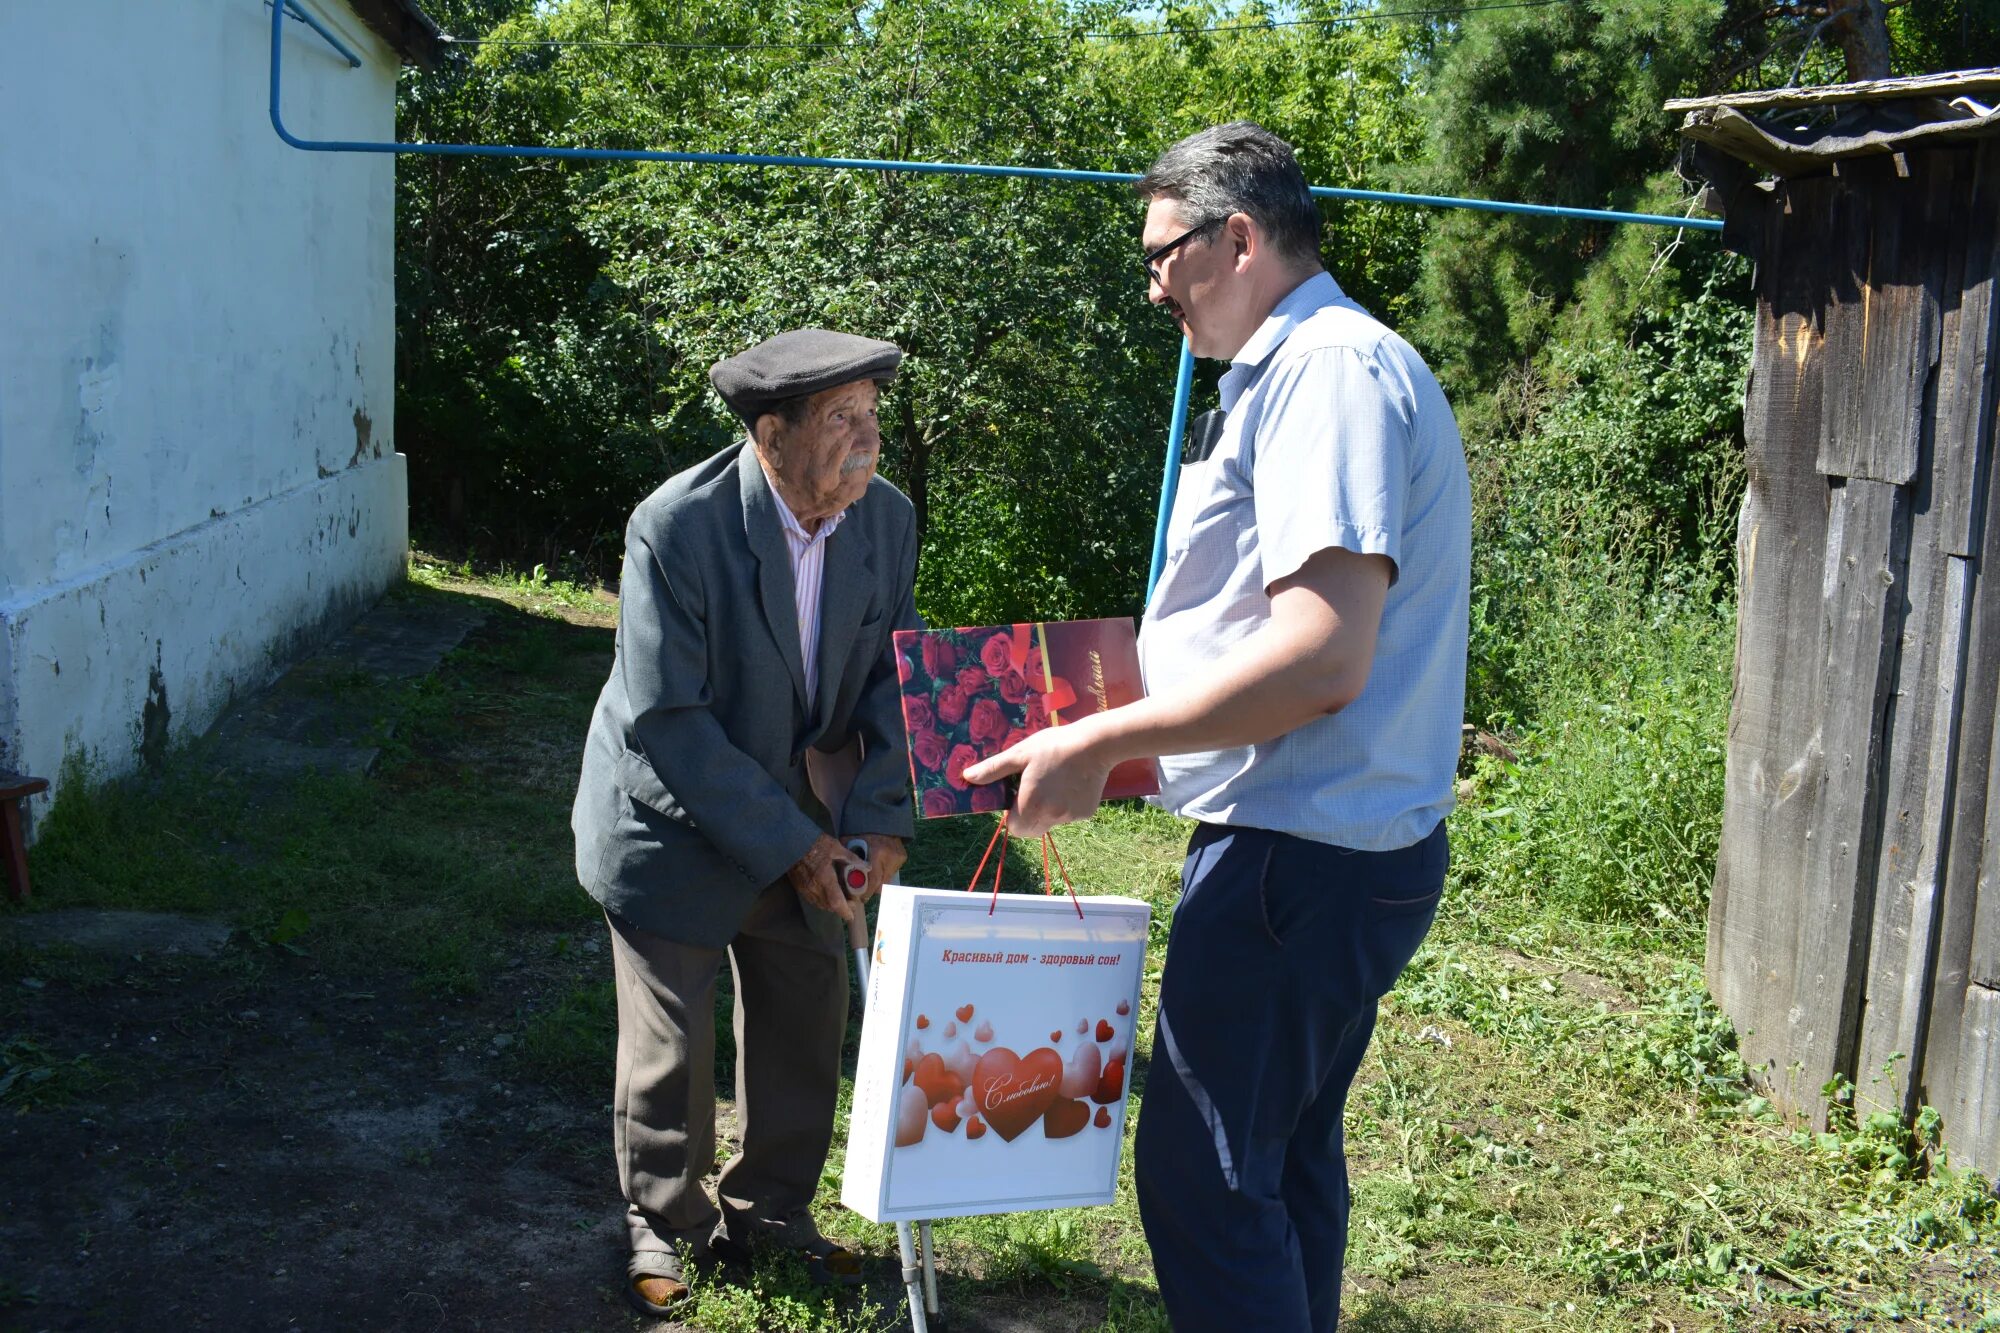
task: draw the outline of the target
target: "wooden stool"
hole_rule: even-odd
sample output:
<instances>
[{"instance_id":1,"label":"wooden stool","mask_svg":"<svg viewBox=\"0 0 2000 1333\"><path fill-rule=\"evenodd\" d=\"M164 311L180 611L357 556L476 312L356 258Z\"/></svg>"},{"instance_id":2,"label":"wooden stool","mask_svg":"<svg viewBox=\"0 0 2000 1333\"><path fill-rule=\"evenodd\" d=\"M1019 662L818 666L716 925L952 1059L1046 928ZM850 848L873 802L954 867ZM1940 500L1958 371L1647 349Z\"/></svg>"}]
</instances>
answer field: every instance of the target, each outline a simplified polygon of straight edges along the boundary
<instances>
[{"instance_id":1,"label":"wooden stool","mask_svg":"<svg viewBox=\"0 0 2000 1333\"><path fill-rule=\"evenodd\" d=\"M20 801L44 791L50 786L47 780L0 769L0 860L4 860L11 898L18 903L29 897L29 877Z\"/></svg>"}]
</instances>

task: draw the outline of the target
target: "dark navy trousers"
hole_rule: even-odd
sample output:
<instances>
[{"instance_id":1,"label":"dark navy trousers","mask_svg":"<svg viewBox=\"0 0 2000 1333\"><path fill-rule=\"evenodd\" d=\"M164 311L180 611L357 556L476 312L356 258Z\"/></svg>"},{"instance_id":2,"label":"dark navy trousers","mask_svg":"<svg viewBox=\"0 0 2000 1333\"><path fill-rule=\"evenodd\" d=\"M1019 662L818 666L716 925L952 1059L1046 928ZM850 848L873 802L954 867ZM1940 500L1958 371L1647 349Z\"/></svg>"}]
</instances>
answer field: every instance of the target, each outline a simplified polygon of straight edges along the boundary
<instances>
[{"instance_id":1,"label":"dark navy trousers","mask_svg":"<svg viewBox=\"0 0 2000 1333\"><path fill-rule=\"evenodd\" d=\"M1413 956L1435 916L1449 855L1443 824L1409 848L1383 853L1354 851L1259 829L1204 824L1191 839L1168 945L1157 1024L1137 1131L1135 1166L1138 1201L1164 1304L1176 1333L1332 1333L1337 1323L1350 1202L1341 1122L1347 1094L1374 1029L1377 1003Z\"/></svg>"}]
</instances>

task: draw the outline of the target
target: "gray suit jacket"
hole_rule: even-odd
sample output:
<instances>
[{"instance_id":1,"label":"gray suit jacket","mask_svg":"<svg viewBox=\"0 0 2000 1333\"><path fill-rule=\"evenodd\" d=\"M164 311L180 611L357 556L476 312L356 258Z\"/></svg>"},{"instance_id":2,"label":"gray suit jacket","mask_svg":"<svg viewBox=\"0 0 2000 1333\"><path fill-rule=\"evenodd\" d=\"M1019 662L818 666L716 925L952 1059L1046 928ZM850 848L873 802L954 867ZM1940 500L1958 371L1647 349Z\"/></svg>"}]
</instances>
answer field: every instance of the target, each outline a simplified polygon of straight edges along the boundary
<instances>
[{"instance_id":1,"label":"gray suit jacket","mask_svg":"<svg viewBox=\"0 0 2000 1333\"><path fill-rule=\"evenodd\" d=\"M891 633L920 625L913 602L916 543L912 505L893 485L878 477L827 540L824 558L816 706L808 711L790 560L774 499L752 448L741 443L670 479L637 507L628 523L615 660L591 721L572 818L580 883L603 906L637 926L683 943L719 949L734 937L757 895L800 859L820 833L912 835L909 772ZM803 758L808 746L834 752L858 735L865 756L845 808L829 816L810 792ZM842 925L830 914L806 909L816 933L838 949Z\"/></svg>"}]
</instances>

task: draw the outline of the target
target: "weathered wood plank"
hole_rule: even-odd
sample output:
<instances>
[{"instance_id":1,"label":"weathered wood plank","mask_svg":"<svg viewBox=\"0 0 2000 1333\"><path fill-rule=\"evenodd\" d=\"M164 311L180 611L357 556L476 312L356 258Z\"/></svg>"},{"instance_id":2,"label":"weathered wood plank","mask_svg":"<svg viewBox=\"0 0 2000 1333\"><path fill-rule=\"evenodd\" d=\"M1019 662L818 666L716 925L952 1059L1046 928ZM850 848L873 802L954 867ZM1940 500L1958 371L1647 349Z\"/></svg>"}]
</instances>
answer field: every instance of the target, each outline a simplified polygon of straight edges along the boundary
<instances>
[{"instance_id":1,"label":"weathered wood plank","mask_svg":"<svg viewBox=\"0 0 2000 1333\"><path fill-rule=\"evenodd\" d=\"M1940 334L1935 466L1943 480L1939 486L1947 552L1970 557L1979 551L1978 529L1985 475L1994 447L1995 412L1996 338L2000 338L2000 304L1995 298L2000 282L2000 138L1982 143L1968 168L1970 180L1958 237L1965 248L1958 283L1947 282Z\"/></svg>"},{"instance_id":2,"label":"weathered wood plank","mask_svg":"<svg viewBox=\"0 0 2000 1333\"><path fill-rule=\"evenodd\" d=\"M1787 1016L1787 1069L1796 1064L1803 1089L1814 1090L1837 1072L1851 1075L1865 978L1882 818L1882 753L1912 508L1908 488L1854 478L1832 488L1825 565L1826 654L1819 694L1822 704L1823 783L1808 858L1809 909L1800 915L1792 1004ZM1823 1125L1824 1106L1809 1098L1806 1105Z\"/></svg>"},{"instance_id":3,"label":"weathered wood plank","mask_svg":"<svg viewBox=\"0 0 2000 1333\"><path fill-rule=\"evenodd\" d=\"M1818 468L1825 475L1907 484L1917 476L1922 403L1938 350L1938 288L1944 249L1930 224L1935 216L1929 202L1960 154L1923 154L1932 167L1920 177L1900 175L1886 160L1844 165L1825 237L1835 256L1825 319L1825 405Z\"/></svg>"},{"instance_id":4,"label":"weathered wood plank","mask_svg":"<svg viewBox=\"0 0 2000 1333\"><path fill-rule=\"evenodd\" d=\"M1947 1149L1954 1164L1973 1167L1991 1180L2000 1180L2000 988L1976 984L1967 991L1963 1019L1957 1030L1957 1076L1949 1099L1938 1108L1945 1117Z\"/></svg>"},{"instance_id":5,"label":"weathered wood plank","mask_svg":"<svg viewBox=\"0 0 2000 1333\"><path fill-rule=\"evenodd\" d=\"M1993 434L1985 432L1988 461L1979 471L1983 502L1970 506L1977 532L1970 619L1948 853L1943 881L1931 1002L1918 1095L1943 1113L1945 1142L1957 1160L1977 1159L1990 1177L2000 1173L2000 1101L1989 1088L1995 1065L1993 1015L1982 1018L1975 983L2000 984L2000 888L1991 883L2000 853L2000 794L1993 781L2000 773L2000 547L2000 470L1990 466ZM1981 414L1990 417L1996 404L1991 376L1983 384Z\"/></svg>"},{"instance_id":6,"label":"weathered wood plank","mask_svg":"<svg viewBox=\"0 0 2000 1333\"><path fill-rule=\"evenodd\" d=\"M1984 1132L1972 1111L1978 1103L1983 1055L1968 1043L1980 983L2000 988L2000 891L1992 882L1996 855L2000 855L2000 798L1991 781L2000 771L2000 730L1993 711L2000 688L2000 580L1987 578L1976 588L1964 707L1967 718L1956 780L1951 848L1943 887L1933 993L1918 1089L1919 1098L1943 1112L1945 1143L1956 1155L1964 1149L1968 1132L1976 1142ZM2000 1102L1988 1102L1985 1116L2000 1115ZM1988 546L2000 546L1991 532Z\"/></svg>"},{"instance_id":7,"label":"weathered wood plank","mask_svg":"<svg viewBox=\"0 0 2000 1333\"><path fill-rule=\"evenodd\" d=\"M1910 585L1912 595L1903 630L1888 724L1882 845L1876 876L1864 1003L1853 1076L1861 1109L1913 1114L1922 1075L1924 1033L1932 1004L1940 902L1955 772L1971 579L1970 561L1937 552L1938 526L1920 499L1913 527Z\"/></svg>"},{"instance_id":8,"label":"weathered wood plank","mask_svg":"<svg viewBox=\"0 0 2000 1333\"><path fill-rule=\"evenodd\" d=\"M1797 962L1798 922L1813 899L1805 854L1822 784L1819 721L1825 624L1821 610L1828 488L1814 468L1822 397L1818 295L1826 280L1813 239L1835 182L1821 178L1780 184L1778 197L1763 211L1757 251L1771 258L1758 267L1758 305L1745 417L1747 484L1738 532L1739 606L1732 706L1727 743L1723 828L1711 901L1706 974L1716 1001L1737 1025L1742 1052L1781 1105L1792 1104L1782 1083L1789 1058L1787 1026Z\"/></svg>"},{"instance_id":9,"label":"weathered wood plank","mask_svg":"<svg viewBox=\"0 0 2000 1333\"><path fill-rule=\"evenodd\" d=\"M1949 99L1958 96L2000 91L2000 69L1984 69L1806 87L1731 93L1702 97L1669 99L1663 104L1666 111L1687 111L1724 106L1742 109L1778 109L1902 99L1920 95Z\"/></svg>"},{"instance_id":10,"label":"weathered wood plank","mask_svg":"<svg viewBox=\"0 0 2000 1333\"><path fill-rule=\"evenodd\" d=\"M1993 859L2000 854L2000 800L1992 784L2000 758L2000 731L1994 722L2000 702L2000 524L1994 523L2000 477L1994 466L1996 410L2000 408L1995 369L1996 285L2000 285L2000 141L1981 144L1970 166L1960 241L1966 249L1953 303L1950 287L1941 324L1934 464L1942 541L1953 555L1973 555L1961 723L1950 818L1950 845L1939 893L1934 964L1916 1095L1944 1113L1945 1144L1957 1160L2000 1173L2000 1058L1995 1054L1996 985L2000 985L2000 903L1992 881Z\"/></svg>"},{"instance_id":11,"label":"weathered wood plank","mask_svg":"<svg viewBox=\"0 0 2000 1333\"><path fill-rule=\"evenodd\" d=\"M1941 474L1936 466L1940 376L1933 364L1918 411L1920 447L1908 558L1886 729L1883 829L1874 889L1867 972L1853 1076L1860 1108L1914 1114L1935 970L1938 918L1954 778L1973 573L1970 561L1947 552L1950 540L1944 503L1953 488L1970 484L1969 478ZM1967 208L1969 153L1932 152L1911 156L1908 167L1922 191L1902 193L1899 203L1923 212L1904 229L1940 247L1940 262L1929 263L1928 304L1942 311L1963 279L1964 240L1945 238L1940 223Z\"/></svg>"}]
</instances>

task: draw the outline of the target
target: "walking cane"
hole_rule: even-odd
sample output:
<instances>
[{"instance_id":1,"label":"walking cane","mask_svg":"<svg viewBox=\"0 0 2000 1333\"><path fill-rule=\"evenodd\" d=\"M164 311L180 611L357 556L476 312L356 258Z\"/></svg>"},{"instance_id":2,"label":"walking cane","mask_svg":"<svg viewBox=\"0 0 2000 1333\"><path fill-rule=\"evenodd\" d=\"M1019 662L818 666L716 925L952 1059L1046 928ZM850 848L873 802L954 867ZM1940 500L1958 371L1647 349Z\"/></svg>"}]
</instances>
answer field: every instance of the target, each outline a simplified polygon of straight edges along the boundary
<instances>
[{"instance_id":1,"label":"walking cane","mask_svg":"<svg viewBox=\"0 0 2000 1333\"><path fill-rule=\"evenodd\" d=\"M933 1244L929 1221L918 1223L919 1244L913 1240L911 1222L896 1222L901 1269L910 1309L912 1333L929 1333L928 1318L939 1313ZM869 984L871 947L862 903L856 902L848 928L862 1004L865 1011ZM858 894L867 883L868 847L864 840L852 839L845 846L852 860L841 873L843 887L850 896Z\"/></svg>"}]
</instances>

